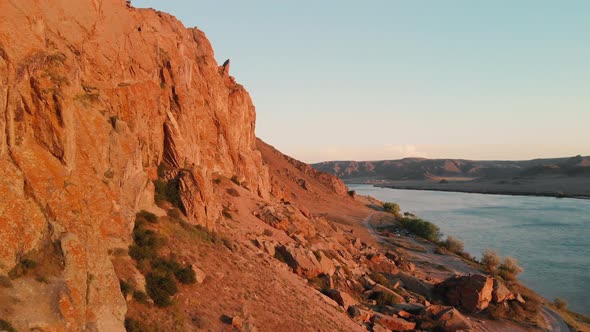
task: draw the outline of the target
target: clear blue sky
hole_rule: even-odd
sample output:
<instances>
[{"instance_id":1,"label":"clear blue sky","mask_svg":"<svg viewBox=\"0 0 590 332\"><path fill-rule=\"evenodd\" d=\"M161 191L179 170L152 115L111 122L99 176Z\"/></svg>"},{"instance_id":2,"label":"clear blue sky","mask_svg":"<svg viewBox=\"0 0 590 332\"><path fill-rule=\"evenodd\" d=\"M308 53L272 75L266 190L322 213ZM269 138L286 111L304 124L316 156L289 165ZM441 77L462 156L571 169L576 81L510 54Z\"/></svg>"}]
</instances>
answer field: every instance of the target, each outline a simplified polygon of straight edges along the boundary
<instances>
[{"instance_id":1,"label":"clear blue sky","mask_svg":"<svg viewBox=\"0 0 590 332\"><path fill-rule=\"evenodd\" d=\"M252 1L132 0L135 7L152 7L173 14L187 26L196 26L205 32L213 44L218 62L231 58L231 74L250 91L257 109L257 135L284 152L307 162L341 159L374 160L415 156L484 159L522 159L590 154L590 1L499 0L491 1L456 0L450 1L397 1L393 0L353 1L346 0Z\"/></svg>"}]
</instances>

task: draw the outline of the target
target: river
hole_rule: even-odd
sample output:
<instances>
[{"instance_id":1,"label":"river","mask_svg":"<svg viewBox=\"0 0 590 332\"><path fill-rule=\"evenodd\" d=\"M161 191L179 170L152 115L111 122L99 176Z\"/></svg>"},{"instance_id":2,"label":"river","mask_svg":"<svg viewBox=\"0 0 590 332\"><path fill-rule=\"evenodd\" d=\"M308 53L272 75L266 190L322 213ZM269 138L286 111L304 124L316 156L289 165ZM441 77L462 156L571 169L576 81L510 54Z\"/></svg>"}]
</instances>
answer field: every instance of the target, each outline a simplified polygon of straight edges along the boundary
<instances>
[{"instance_id":1,"label":"river","mask_svg":"<svg viewBox=\"0 0 590 332\"><path fill-rule=\"evenodd\" d=\"M590 316L590 201L586 200L543 197L492 195L379 188L368 185L349 184L349 188L362 195L369 195L381 200L398 203L404 212L410 212L439 226L443 234L458 238L464 242L465 251L479 258L486 248L497 251L502 256L508 255L517 259L525 271L518 278L544 297L551 300L558 297L566 300L570 309Z\"/></svg>"}]
</instances>

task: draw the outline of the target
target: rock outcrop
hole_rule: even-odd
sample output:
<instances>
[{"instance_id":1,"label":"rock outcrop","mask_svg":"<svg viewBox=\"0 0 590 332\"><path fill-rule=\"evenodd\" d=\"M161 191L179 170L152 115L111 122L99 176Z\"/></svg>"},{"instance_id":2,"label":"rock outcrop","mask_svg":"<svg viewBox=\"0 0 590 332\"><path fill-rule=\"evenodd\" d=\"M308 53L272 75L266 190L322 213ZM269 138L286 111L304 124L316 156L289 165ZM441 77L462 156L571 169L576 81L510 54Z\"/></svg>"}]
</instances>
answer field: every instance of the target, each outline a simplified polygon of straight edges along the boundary
<instances>
[{"instance_id":1,"label":"rock outcrop","mask_svg":"<svg viewBox=\"0 0 590 332\"><path fill-rule=\"evenodd\" d=\"M26 258L48 245L60 246L64 265L47 283L52 293L57 294L59 304L53 312L41 313L32 322L30 317L15 317L18 326L41 323L60 329L113 331L122 330L126 306L107 251L128 246L135 212L145 209L160 213L153 200L156 170L160 164L166 170L164 181L172 181L180 192L183 209L191 222L215 228L222 211L220 200L213 192L211 182L218 177L235 178L261 197L269 197L270 178L256 145L254 106L246 90L229 75L229 65L218 67L210 44L203 32L195 28L188 29L170 15L152 10L131 8L122 0L38 1L0 1L0 169L4 172L0 182L0 195L3 201L0 211L0 274L6 274ZM12 309L16 312L20 310L17 302Z\"/></svg>"},{"instance_id":2,"label":"rock outcrop","mask_svg":"<svg viewBox=\"0 0 590 332\"><path fill-rule=\"evenodd\" d=\"M482 275L468 275L466 276L459 276L450 278L436 285L437 290L446 298L448 304L458 308L461 308L467 312L478 312L487 308L492 299L492 295L494 282L494 278Z\"/></svg>"}]
</instances>

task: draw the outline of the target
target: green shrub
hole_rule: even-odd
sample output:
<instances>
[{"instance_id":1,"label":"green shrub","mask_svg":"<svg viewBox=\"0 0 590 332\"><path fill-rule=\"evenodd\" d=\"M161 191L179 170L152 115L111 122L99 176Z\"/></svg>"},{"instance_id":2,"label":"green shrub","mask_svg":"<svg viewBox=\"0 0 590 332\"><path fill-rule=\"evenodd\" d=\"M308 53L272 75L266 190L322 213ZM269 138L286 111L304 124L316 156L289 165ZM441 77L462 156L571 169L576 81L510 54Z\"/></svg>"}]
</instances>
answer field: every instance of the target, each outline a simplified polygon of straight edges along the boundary
<instances>
[{"instance_id":1,"label":"green shrub","mask_svg":"<svg viewBox=\"0 0 590 332\"><path fill-rule=\"evenodd\" d=\"M0 331L13 332L17 332L15 328L8 322L2 319L0 319Z\"/></svg>"},{"instance_id":2,"label":"green shrub","mask_svg":"<svg viewBox=\"0 0 590 332\"><path fill-rule=\"evenodd\" d=\"M157 172L158 178L164 178L166 175L167 168L165 164L164 163L160 163L157 168Z\"/></svg>"},{"instance_id":3,"label":"green shrub","mask_svg":"<svg viewBox=\"0 0 590 332\"><path fill-rule=\"evenodd\" d=\"M383 207L384 211L394 214L396 217L401 216L400 214L401 210L399 205L395 203L389 202L387 202L383 204Z\"/></svg>"},{"instance_id":4,"label":"green shrub","mask_svg":"<svg viewBox=\"0 0 590 332\"><path fill-rule=\"evenodd\" d=\"M418 218L409 218L405 217L401 218L400 222L404 228L405 228L410 232L416 235L433 242L439 242L440 237L441 235L439 227L428 221Z\"/></svg>"},{"instance_id":5,"label":"green shrub","mask_svg":"<svg viewBox=\"0 0 590 332\"><path fill-rule=\"evenodd\" d=\"M147 293L157 306L164 307L170 305L171 303L170 297L177 293L178 290L175 282L170 275L164 275L157 273L147 273L146 280L146 287Z\"/></svg>"},{"instance_id":6,"label":"green shrub","mask_svg":"<svg viewBox=\"0 0 590 332\"><path fill-rule=\"evenodd\" d=\"M230 211L228 210L230 209L224 208L222 211L222 216L223 214L224 218L228 219L233 220L233 217Z\"/></svg>"},{"instance_id":7,"label":"green shrub","mask_svg":"<svg viewBox=\"0 0 590 332\"><path fill-rule=\"evenodd\" d=\"M169 209L168 213L167 213L169 217L176 221L182 221L182 213L178 208L174 208L170 210Z\"/></svg>"},{"instance_id":8,"label":"green shrub","mask_svg":"<svg viewBox=\"0 0 590 332\"><path fill-rule=\"evenodd\" d=\"M128 294L129 294L133 292L133 288L129 283L124 280L120 280L120 287L121 291L125 298Z\"/></svg>"},{"instance_id":9,"label":"green shrub","mask_svg":"<svg viewBox=\"0 0 590 332\"><path fill-rule=\"evenodd\" d=\"M263 232L263 235L267 236L271 236L273 235L273 231L269 229L265 229Z\"/></svg>"},{"instance_id":10,"label":"green shrub","mask_svg":"<svg viewBox=\"0 0 590 332\"><path fill-rule=\"evenodd\" d=\"M150 223L155 223L158 221L158 217L154 214L150 212L143 210L142 210L136 214L136 220L139 219L144 220Z\"/></svg>"},{"instance_id":11,"label":"green shrub","mask_svg":"<svg viewBox=\"0 0 590 332\"><path fill-rule=\"evenodd\" d=\"M234 188L229 188L225 190L227 191L226 192L231 196L236 197L240 197L240 195L238 191Z\"/></svg>"},{"instance_id":12,"label":"green shrub","mask_svg":"<svg viewBox=\"0 0 590 332\"><path fill-rule=\"evenodd\" d=\"M134 319L130 318L126 318L124 323L126 331L129 332L144 332L149 331L148 327L143 323Z\"/></svg>"},{"instance_id":13,"label":"green shrub","mask_svg":"<svg viewBox=\"0 0 590 332\"><path fill-rule=\"evenodd\" d=\"M147 304L148 302L148 295L144 292L136 290L136 291L133 292L133 298L138 302L143 304Z\"/></svg>"},{"instance_id":14,"label":"green shrub","mask_svg":"<svg viewBox=\"0 0 590 332\"><path fill-rule=\"evenodd\" d=\"M196 275L194 271L191 266L188 265L175 272L175 276L180 283L184 284L194 284L196 281Z\"/></svg>"},{"instance_id":15,"label":"green shrub","mask_svg":"<svg viewBox=\"0 0 590 332\"><path fill-rule=\"evenodd\" d=\"M161 179L157 179L153 181L155 188L155 203L160 204L165 201L170 203L174 206L180 208L182 207L182 203L180 193L179 181L178 177L167 181L167 182Z\"/></svg>"},{"instance_id":16,"label":"green shrub","mask_svg":"<svg viewBox=\"0 0 590 332\"><path fill-rule=\"evenodd\" d=\"M235 174L231 179L232 182L237 185L240 186L241 184L237 176Z\"/></svg>"},{"instance_id":17,"label":"green shrub","mask_svg":"<svg viewBox=\"0 0 590 332\"><path fill-rule=\"evenodd\" d=\"M221 178L215 178L213 181L213 183L219 185L217 184L221 184L222 180Z\"/></svg>"},{"instance_id":18,"label":"green shrub","mask_svg":"<svg viewBox=\"0 0 590 332\"><path fill-rule=\"evenodd\" d=\"M134 260L139 261L145 259L154 259L157 255L157 251L164 241L164 239L159 236L153 231L145 228L146 223L141 219L136 219L136 223L133 231L133 235L134 243L129 248L129 254Z\"/></svg>"}]
</instances>

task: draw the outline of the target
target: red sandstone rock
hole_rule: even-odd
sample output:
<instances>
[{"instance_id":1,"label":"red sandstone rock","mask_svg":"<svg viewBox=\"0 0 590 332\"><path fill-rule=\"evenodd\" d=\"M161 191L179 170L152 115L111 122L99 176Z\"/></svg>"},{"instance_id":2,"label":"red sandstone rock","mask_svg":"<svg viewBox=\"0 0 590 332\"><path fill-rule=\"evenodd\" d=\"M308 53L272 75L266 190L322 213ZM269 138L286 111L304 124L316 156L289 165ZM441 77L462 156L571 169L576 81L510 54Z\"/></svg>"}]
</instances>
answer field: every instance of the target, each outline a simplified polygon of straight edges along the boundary
<instances>
[{"instance_id":1,"label":"red sandstone rock","mask_svg":"<svg viewBox=\"0 0 590 332\"><path fill-rule=\"evenodd\" d=\"M448 304L456 307L460 307L468 312L477 312L486 308L492 300L493 282L494 278L481 275L470 275L468 276L464 276L452 277L437 285L437 288L439 288L445 296Z\"/></svg>"}]
</instances>

